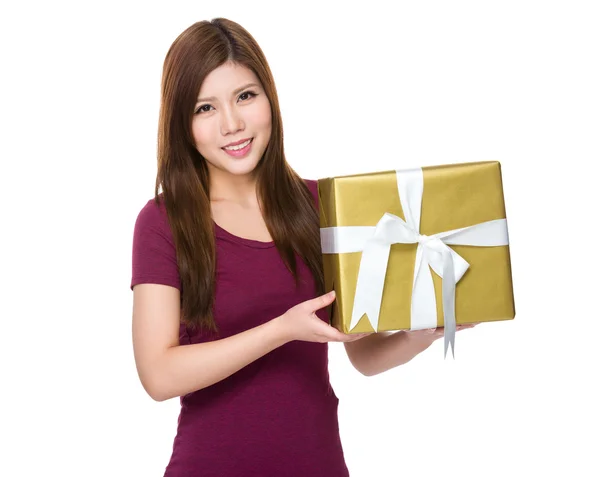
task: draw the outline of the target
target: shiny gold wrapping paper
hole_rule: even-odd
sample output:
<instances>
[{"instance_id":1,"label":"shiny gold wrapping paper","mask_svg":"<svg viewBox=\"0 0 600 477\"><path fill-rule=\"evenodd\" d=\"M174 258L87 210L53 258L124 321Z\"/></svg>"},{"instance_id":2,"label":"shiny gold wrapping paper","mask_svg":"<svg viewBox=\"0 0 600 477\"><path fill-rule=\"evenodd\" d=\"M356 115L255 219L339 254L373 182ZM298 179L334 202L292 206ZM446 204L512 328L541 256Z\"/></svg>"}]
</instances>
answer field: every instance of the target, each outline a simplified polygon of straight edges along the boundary
<instances>
[{"instance_id":1,"label":"shiny gold wrapping paper","mask_svg":"<svg viewBox=\"0 0 600 477\"><path fill-rule=\"evenodd\" d=\"M506 218L500 164L496 161L423 167L423 192L420 233L428 235L469 226L490 220ZM514 319L515 315L509 245L490 247L448 245L469 263L469 268L456 286L456 324ZM388 212L404 219L394 170L346 176L319 179L320 227L351 226L375 226L384 213ZM365 314L351 333L410 329L411 296L417 244L392 244L385 280L378 330L374 330ZM345 333L349 332L359 267L362 252L335 254L323 254L323 261L326 292L335 289L337 298L332 306L331 325ZM438 326L443 326L442 295L442 279L430 269L434 282L437 306Z\"/></svg>"}]
</instances>

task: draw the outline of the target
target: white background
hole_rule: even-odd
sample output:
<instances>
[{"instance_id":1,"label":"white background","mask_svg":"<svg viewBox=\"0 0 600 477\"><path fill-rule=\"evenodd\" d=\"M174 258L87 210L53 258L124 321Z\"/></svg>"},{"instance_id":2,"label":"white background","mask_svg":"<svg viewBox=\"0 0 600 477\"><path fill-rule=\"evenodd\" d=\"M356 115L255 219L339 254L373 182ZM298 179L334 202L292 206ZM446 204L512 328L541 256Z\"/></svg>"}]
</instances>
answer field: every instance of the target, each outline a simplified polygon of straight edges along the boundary
<instances>
[{"instance_id":1,"label":"white background","mask_svg":"<svg viewBox=\"0 0 600 477\"><path fill-rule=\"evenodd\" d=\"M144 392L136 374L131 341L131 245L134 221L141 207L152 197L156 170L155 148L161 68L167 49L178 34L196 21L222 16L238 22L251 32L265 52L276 80L283 115L287 161L304 177L311 178L467 161L498 160L502 163L517 315L514 321L485 324L456 334L456 360L444 359L442 339L406 365L367 379L352 368L340 343L330 345L330 379L340 399L340 430L351 477L419 476L600 475L600 465L593 455L600 439L599 332L598 173L594 171L600 156L600 17L596 1L519 1L329 2L301 3L231 2L17 2L0 8L2 180L1 313L0 475L12 476L162 476L170 455L179 407L178 398L157 404Z\"/></svg>"}]
</instances>

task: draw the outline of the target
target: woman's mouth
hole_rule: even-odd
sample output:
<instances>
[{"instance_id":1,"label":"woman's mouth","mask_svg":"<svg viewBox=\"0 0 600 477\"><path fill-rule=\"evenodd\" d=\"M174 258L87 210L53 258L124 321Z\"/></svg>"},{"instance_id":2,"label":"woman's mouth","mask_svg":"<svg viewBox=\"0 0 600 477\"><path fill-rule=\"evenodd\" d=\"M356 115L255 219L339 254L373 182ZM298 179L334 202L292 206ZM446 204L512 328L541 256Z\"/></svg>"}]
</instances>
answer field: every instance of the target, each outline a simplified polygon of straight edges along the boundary
<instances>
[{"instance_id":1,"label":"woman's mouth","mask_svg":"<svg viewBox=\"0 0 600 477\"><path fill-rule=\"evenodd\" d=\"M252 138L247 141L241 144L235 146L227 147L222 148L227 154L233 157L239 158L243 157L247 155L251 149L253 140L255 138Z\"/></svg>"}]
</instances>

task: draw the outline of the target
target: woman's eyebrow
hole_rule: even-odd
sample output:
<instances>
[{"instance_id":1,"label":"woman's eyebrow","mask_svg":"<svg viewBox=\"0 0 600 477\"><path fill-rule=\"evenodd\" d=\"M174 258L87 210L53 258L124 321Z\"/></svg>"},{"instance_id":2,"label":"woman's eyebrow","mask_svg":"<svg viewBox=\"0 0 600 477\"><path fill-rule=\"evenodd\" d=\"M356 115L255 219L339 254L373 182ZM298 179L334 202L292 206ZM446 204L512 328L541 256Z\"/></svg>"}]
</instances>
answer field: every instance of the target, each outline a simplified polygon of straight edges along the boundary
<instances>
[{"instance_id":1,"label":"woman's eyebrow","mask_svg":"<svg viewBox=\"0 0 600 477\"><path fill-rule=\"evenodd\" d=\"M259 87L256 83L249 83L235 90L232 94L232 96L236 95L237 94L243 90L251 86ZM206 98L198 98L197 101L196 105L201 102L210 101L216 101L216 97L210 97Z\"/></svg>"}]
</instances>

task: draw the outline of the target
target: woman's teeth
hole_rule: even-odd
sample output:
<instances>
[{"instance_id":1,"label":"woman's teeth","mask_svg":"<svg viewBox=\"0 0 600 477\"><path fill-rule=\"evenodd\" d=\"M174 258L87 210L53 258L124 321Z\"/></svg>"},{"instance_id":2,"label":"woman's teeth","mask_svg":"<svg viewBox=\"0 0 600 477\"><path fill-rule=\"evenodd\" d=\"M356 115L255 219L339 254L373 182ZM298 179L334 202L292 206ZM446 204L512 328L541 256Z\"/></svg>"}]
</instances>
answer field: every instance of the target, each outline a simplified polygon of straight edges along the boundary
<instances>
[{"instance_id":1,"label":"woman's teeth","mask_svg":"<svg viewBox=\"0 0 600 477\"><path fill-rule=\"evenodd\" d=\"M235 146L225 147L224 148L224 149L229 150L238 150L242 149L248 145L252 140L251 138L243 143Z\"/></svg>"}]
</instances>

